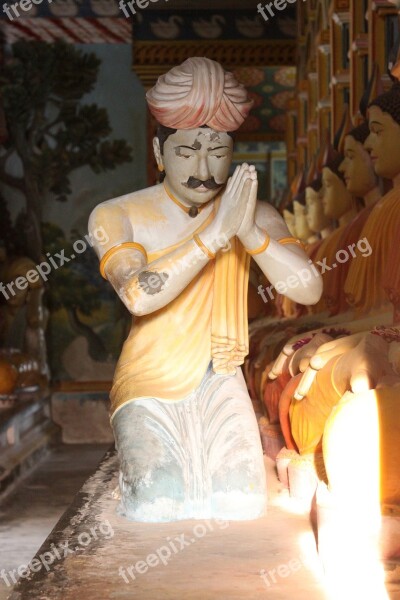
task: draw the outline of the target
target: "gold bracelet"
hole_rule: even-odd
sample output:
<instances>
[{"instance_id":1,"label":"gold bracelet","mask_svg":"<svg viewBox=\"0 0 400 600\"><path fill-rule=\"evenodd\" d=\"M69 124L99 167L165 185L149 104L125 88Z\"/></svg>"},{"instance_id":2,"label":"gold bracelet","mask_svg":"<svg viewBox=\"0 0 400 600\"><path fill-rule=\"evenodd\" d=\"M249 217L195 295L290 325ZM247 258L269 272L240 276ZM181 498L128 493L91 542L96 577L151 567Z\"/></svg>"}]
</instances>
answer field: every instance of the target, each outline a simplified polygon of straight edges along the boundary
<instances>
[{"instance_id":1,"label":"gold bracelet","mask_svg":"<svg viewBox=\"0 0 400 600\"><path fill-rule=\"evenodd\" d=\"M250 250L246 248L245 249L249 255L250 254L252 256L260 254L264 252L268 247L270 243L270 237L264 230L264 232L266 236L265 240L261 246L253 250Z\"/></svg>"},{"instance_id":2,"label":"gold bracelet","mask_svg":"<svg viewBox=\"0 0 400 600\"><path fill-rule=\"evenodd\" d=\"M144 256L147 262L147 253L144 247L138 243L132 242L126 242L117 245L111 248L105 253L100 262L100 272L103 278L107 280L107 277L105 273L105 268L106 264L111 257L117 252L122 249L129 248L139 250Z\"/></svg>"},{"instance_id":3,"label":"gold bracelet","mask_svg":"<svg viewBox=\"0 0 400 600\"><path fill-rule=\"evenodd\" d=\"M205 245L196 233L193 237L193 240L209 259L212 260L215 258L215 254L210 251Z\"/></svg>"},{"instance_id":4,"label":"gold bracelet","mask_svg":"<svg viewBox=\"0 0 400 600\"><path fill-rule=\"evenodd\" d=\"M283 238L277 241L281 244L284 245L291 244L295 244L300 245L303 249L304 251L304 244L299 240L293 237L286 237L288 238Z\"/></svg>"}]
</instances>

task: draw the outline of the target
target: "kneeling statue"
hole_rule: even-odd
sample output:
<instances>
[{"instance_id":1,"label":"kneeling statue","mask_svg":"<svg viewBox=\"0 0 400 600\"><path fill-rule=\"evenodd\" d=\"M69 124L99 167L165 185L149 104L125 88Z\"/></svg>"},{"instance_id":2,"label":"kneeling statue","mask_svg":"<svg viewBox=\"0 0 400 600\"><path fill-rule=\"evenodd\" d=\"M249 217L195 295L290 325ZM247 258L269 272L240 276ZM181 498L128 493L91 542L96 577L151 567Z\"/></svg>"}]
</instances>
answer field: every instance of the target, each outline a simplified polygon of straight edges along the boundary
<instances>
[{"instance_id":1,"label":"kneeling statue","mask_svg":"<svg viewBox=\"0 0 400 600\"><path fill-rule=\"evenodd\" d=\"M88 223L91 232L101 225L107 231L108 243L96 246L101 271L135 318L117 366L111 396L111 418L120 460L121 514L136 521L159 522L193 518L254 519L263 515L266 505L266 481L258 426L240 366L248 352L247 296L250 256L254 258L272 285L287 281L287 295L297 303L316 304L322 292L320 277L314 275L306 254L289 232L282 218L270 204L257 201L257 175L254 167L243 163L229 179L233 153L232 132L238 129L247 116L252 104L243 86L217 63L206 58L190 58L164 75L147 94L148 105L159 124L153 148L159 169L165 176L162 184L104 202L95 208ZM297 277L298 271L309 272L304 286Z\"/></svg>"}]
</instances>

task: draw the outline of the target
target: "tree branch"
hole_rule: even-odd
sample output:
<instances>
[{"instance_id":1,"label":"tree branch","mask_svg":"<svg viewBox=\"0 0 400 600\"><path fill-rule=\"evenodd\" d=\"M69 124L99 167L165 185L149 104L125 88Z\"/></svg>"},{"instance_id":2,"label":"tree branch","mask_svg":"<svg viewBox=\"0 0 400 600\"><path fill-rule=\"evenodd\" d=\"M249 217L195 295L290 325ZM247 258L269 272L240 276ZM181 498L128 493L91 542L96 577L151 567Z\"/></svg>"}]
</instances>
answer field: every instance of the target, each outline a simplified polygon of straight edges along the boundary
<instances>
[{"instance_id":1,"label":"tree branch","mask_svg":"<svg viewBox=\"0 0 400 600\"><path fill-rule=\"evenodd\" d=\"M27 134L27 138L31 146L35 146L38 133L41 123L45 122L45 116L44 112L46 107L43 105L36 108L33 118L31 126Z\"/></svg>"}]
</instances>

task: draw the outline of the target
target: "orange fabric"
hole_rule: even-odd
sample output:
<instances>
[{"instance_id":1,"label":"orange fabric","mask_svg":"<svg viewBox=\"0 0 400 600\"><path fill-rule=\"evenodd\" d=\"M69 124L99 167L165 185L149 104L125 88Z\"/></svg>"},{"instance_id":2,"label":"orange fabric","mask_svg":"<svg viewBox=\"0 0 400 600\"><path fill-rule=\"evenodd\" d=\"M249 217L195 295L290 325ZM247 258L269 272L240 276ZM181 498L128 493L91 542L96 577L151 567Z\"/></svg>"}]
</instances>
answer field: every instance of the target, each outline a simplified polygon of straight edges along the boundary
<instances>
[{"instance_id":1,"label":"orange fabric","mask_svg":"<svg viewBox=\"0 0 400 600\"><path fill-rule=\"evenodd\" d=\"M384 269L388 267L393 244L398 244L398 237L400 230L400 191L395 188L385 195L375 206L361 233L361 238L366 237L372 249L372 254L368 257L363 257L360 253L352 260L345 286L345 294L350 305L356 308L359 315L367 314L371 309L380 307L387 302L387 295L384 288Z\"/></svg>"},{"instance_id":2,"label":"orange fabric","mask_svg":"<svg viewBox=\"0 0 400 600\"><path fill-rule=\"evenodd\" d=\"M291 405L289 411L292 435L298 447L300 454L306 454L321 451L321 445L323 433L326 421L332 409L339 401L342 396L345 392L345 388L341 383L335 381L335 366L340 357L335 357L318 373L307 395L303 400L299 401L292 399Z\"/></svg>"},{"instance_id":3,"label":"orange fabric","mask_svg":"<svg viewBox=\"0 0 400 600\"><path fill-rule=\"evenodd\" d=\"M349 308L344 289L346 280L353 258L348 248L352 244L356 244L362 237L361 233L375 206L376 202L361 211L346 227L339 241L338 250L343 249L349 253L349 259L347 262L340 264L331 272L329 272L324 283L324 294L326 303L332 316L344 312Z\"/></svg>"}]
</instances>

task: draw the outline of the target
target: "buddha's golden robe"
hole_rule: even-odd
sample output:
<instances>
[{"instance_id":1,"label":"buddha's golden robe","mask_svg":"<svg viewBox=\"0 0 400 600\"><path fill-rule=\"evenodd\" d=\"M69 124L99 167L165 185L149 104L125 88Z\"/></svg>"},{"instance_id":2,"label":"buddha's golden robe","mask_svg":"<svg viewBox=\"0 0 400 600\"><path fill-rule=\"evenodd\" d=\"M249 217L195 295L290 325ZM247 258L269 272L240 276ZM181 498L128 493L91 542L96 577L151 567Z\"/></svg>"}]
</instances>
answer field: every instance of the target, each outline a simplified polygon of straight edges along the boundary
<instances>
[{"instance_id":1,"label":"buddha's golden robe","mask_svg":"<svg viewBox=\"0 0 400 600\"><path fill-rule=\"evenodd\" d=\"M127 402L143 398L154 398L164 401L178 401L184 399L199 386L211 360L215 374L234 374L248 353L247 293L250 257L236 237L231 240L231 248L227 251L220 251L176 298L162 309L135 319L117 365L111 396L111 416ZM180 247L190 239L192 235L180 243L148 254L148 264ZM211 215L196 233L202 231L212 219Z\"/></svg>"},{"instance_id":2,"label":"buddha's golden robe","mask_svg":"<svg viewBox=\"0 0 400 600\"><path fill-rule=\"evenodd\" d=\"M388 301L383 280L385 271L388 267L392 245L399 243L398 237L400 232L400 193L398 188L392 190L381 199L374 207L361 233L360 238L366 238L372 249L372 254L365 258L357 251L357 257L352 260L345 286L345 293L349 304L357 309L357 314L362 315L368 313L371 309L381 307Z\"/></svg>"},{"instance_id":3,"label":"buddha's golden robe","mask_svg":"<svg viewBox=\"0 0 400 600\"><path fill-rule=\"evenodd\" d=\"M328 277L324 283L324 294L326 303L330 310L330 315L334 316L349 309L344 290L346 280L351 264L351 257L348 261L341 264L337 263L337 268L328 273ZM347 251L350 246L356 244L362 237L362 231L376 203L376 202L361 210L355 217L346 227L339 241L338 248Z\"/></svg>"},{"instance_id":4,"label":"buddha's golden robe","mask_svg":"<svg viewBox=\"0 0 400 600\"><path fill-rule=\"evenodd\" d=\"M296 443L300 454L306 454L318 452L322 451L322 438L326 422L333 408L340 400L346 390L342 381L335 379L335 367L340 357L334 357L325 367L318 372L312 385L307 395L303 400L299 401L292 399L289 412L292 436Z\"/></svg>"}]
</instances>

